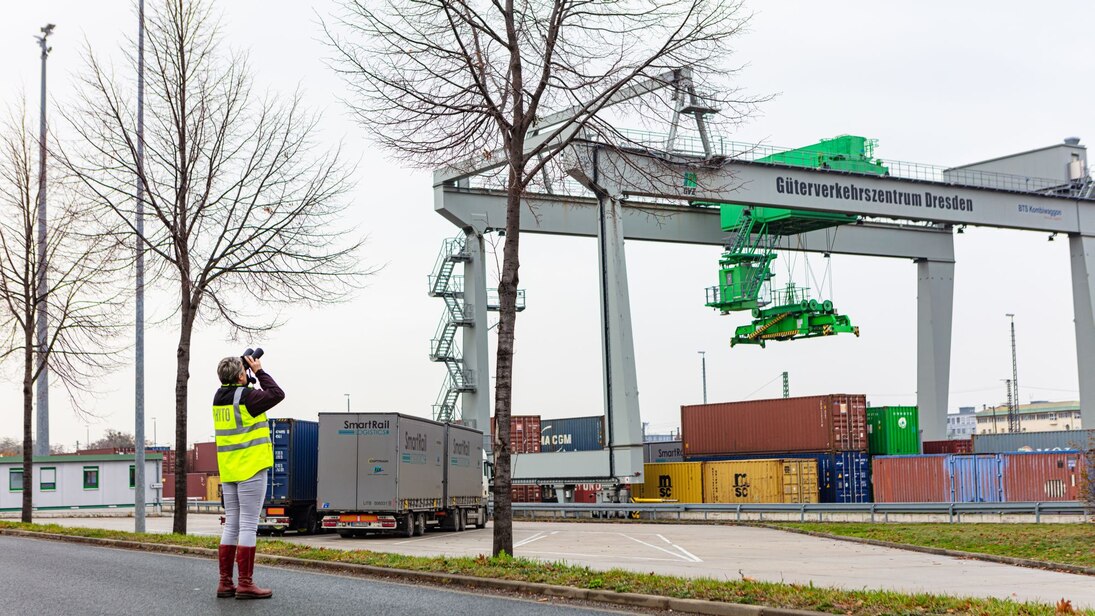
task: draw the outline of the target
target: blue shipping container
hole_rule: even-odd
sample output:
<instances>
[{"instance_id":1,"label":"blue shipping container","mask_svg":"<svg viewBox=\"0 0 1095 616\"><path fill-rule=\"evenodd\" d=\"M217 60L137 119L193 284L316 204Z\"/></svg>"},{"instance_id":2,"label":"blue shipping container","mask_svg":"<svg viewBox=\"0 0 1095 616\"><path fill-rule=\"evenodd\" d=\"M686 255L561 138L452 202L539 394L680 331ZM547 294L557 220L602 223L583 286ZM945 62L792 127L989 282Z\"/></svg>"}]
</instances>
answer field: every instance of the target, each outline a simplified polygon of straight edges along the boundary
<instances>
[{"instance_id":1,"label":"blue shipping container","mask_svg":"<svg viewBox=\"0 0 1095 616\"><path fill-rule=\"evenodd\" d=\"M603 449L605 445L604 422L604 416L590 416L586 417L555 419L541 418L541 452L591 451Z\"/></svg>"},{"instance_id":2,"label":"blue shipping container","mask_svg":"<svg viewBox=\"0 0 1095 616\"><path fill-rule=\"evenodd\" d=\"M946 463L951 482L951 502L1005 502L1002 477L1003 463L1001 454L991 454L989 455L950 455Z\"/></svg>"},{"instance_id":3,"label":"blue shipping container","mask_svg":"<svg viewBox=\"0 0 1095 616\"><path fill-rule=\"evenodd\" d=\"M848 451L832 453L804 453L798 452L779 455L760 456L747 454L733 455L687 456L686 461L752 460L757 459L812 459L818 462L819 503L872 503L871 486L871 467L869 454L861 452Z\"/></svg>"},{"instance_id":4,"label":"blue shipping container","mask_svg":"<svg viewBox=\"0 0 1095 616\"><path fill-rule=\"evenodd\" d=\"M318 422L297 419L278 418L269 420L273 444L274 466L268 473L267 503L286 504L290 501L314 501L316 497L318 461Z\"/></svg>"}]
</instances>

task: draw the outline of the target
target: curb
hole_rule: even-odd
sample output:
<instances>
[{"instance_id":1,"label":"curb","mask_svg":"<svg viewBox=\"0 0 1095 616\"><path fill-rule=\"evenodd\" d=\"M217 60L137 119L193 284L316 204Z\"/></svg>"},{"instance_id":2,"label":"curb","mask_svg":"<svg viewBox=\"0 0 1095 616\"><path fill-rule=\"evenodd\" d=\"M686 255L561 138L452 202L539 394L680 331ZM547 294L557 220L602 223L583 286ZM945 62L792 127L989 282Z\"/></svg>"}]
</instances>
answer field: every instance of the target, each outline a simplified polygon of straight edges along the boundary
<instances>
[{"instance_id":1,"label":"curb","mask_svg":"<svg viewBox=\"0 0 1095 616\"><path fill-rule=\"evenodd\" d=\"M815 616L826 613L813 611L718 602L695 599L684 599L634 593L622 593L604 590L576 588L549 584L467 576L465 575L386 568L369 565L310 560L293 557L258 554L256 561L261 564L272 565L278 564L300 569L363 576L394 578L470 588L482 588L623 606L714 616ZM15 536L110 547L140 551L179 554L216 558L217 551L207 548L88 537L0 528L0 535Z\"/></svg>"},{"instance_id":2,"label":"curb","mask_svg":"<svg viewBox=\"0 0 1095 616\"><path fill-rule=\"evenodd\" d=\"M763 527L781 531L842 541L930 554L944 556L1031 568L1056 571L1091 576L1095 576L1095 567L1090 567L1030 559L989 554L969 552L864 538L838 535L817 531L791 528L774 525L760 525Z\"/></svg>"}]
</instances>

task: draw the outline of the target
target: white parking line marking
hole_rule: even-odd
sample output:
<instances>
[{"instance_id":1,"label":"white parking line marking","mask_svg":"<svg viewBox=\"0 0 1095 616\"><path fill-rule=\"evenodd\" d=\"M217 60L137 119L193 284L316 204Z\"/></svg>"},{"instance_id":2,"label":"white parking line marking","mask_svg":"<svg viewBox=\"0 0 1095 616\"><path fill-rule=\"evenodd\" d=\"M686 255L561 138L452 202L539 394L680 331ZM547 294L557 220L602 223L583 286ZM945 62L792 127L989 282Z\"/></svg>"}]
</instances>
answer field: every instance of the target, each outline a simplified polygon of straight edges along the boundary
<instances>
[{"instance_id":1,"label":"white parking line marking","mask_svg":"<svg viewBox=\"0 0 1095 616\"><path fill-rule=\"evenodd\" d=\"M538 532L532 536L513 545L514 548L520 547L547 537L547 535L542 532Z\"/></svg>"},{"instance_id":2,"label":"white parking line marking","mask_svg":"<svg viewBox=\"0 0 1095 616\"><path fill-rule=\"evenodd\" d=\"M688 557L694 562L701 563L704 561L697 557L680 546L673 543L667 538L660 534L657 534L657 536L670 545L684 554Z\"/></svg>"},{"instance_id":3,"label":"white parking line marking","mask_svg":"<svg viewBox=\"0 0 1095 616\"><path fill-rule=\"evenodd\" d=\"M703 562L693 556L681 554L661 547L653 544L648 543L625 534L621 533L616 533L621 536L646 546L660 551L678 558L687 562Z\"/></svg>"}]
</instances>

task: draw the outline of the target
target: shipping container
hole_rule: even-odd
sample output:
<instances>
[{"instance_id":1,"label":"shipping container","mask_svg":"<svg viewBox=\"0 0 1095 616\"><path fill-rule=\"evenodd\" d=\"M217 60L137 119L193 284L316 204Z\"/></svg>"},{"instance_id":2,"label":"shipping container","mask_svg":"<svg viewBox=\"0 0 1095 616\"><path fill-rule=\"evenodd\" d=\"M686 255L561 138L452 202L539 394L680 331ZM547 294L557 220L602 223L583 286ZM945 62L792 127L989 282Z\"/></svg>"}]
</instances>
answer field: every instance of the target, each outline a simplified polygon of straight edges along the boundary
<instances>
[{"instance_id":1,"label":"shipping container","mask_svg":"<svg viewBox=\"0 0 1095 616\"><path fill-rule=\"evenodd\" d=\"M1002 459L1000 455L927 454L916 456L879 456L874 458L874 494L876 502L1001 502L1005 500Z\"/></svg>"},{"instance_id":2,"label":"shipping container","mask_svg":"<svg viewBox=\"0 0 1095 616\"><path fill-rule=\"evenodd\" d=\"M207 495L205 500L211 502L220 501L222 500L220 476L215 475L207 477L206 484Z\"/></svg>"},{"instance_id":3,"label":"shipping container","mask_svg":"<svg viewBox=\"0 0 1095 616\"><path fill-rule=\"evenodd\" d=\"M920 442L918 416L918 409L914 406L888 406L884 407L868 407L866 411L868 440L868 453L875 455L914 455L920 453Z\"/></svg>"},{"instance_id":4,"label":"shipping container","mask_svg":"<svg viewBox=\"0 0 1095 616\"><path fill-rule=\"evenodd\" d=\"M699 462L682 462L680 463L653 463L644 465L644 483L634 485L632 489L632 497L644 499L657 499L685 503L703 503L703 464Z\"/></svg>"},{"instance_id":5,"label":"shipping container","mask_svg":"<svg viewBox=\"0 0 1095 616\"><path fill-rule=\"evenodd\" d=\"M323 516L322 526L346 536L373 531L399 532L409 536L423 534L428 526L441 526L454 531L463 530L470 519L480 528L485 526L487 514L483 493L483 469L482 450L467 442L469 438L481 444L482 433L469 428L396 413L320 413L317 501ZM464 478L473 470L479 481L474 487ZM446 476L454 480L446 493ZM459 431L461 435L452 437L452 431Z\"/></svg>"},{"instance_id":6,"label":"shipping container","mask_svg":"<svg viewBox=\"0 0 1095 616\"><path fill-rule=\"evenodd\" d=\"M604 416L581 417L556 419L541 419L541 452L591 451L603 449L605 445Z\"/></svg>"},{"instance_id":7,"label":"shipping container","mask_svg":"<svg viewBox=\"0 0 1095 616\"><path fill-rule=\"evenodd\" d=\"M1054 452L1052 453L1019 453L1001 454L1003 470L1004 494L1008 502L1055 501L1075 501L1081 499L1084 483L1085 454L1070 452Z\"/></svg>"},{"instance_id":8,"label":"shipping container","mask_svg":"<svg viewBox=\"0 0 1095 616\"><path fill-rule=\"evenodd\" d=\"M954 439L950 440L923 441L923 454L968 454L973 453L973 447L971 439Z\"/></svg>"},{"instance_id":9,"label":"shipping container","mask_svg":"<svg viewBox=\"0 0 1095 616\"><path fill-rule=\"evenodd\" d=\"M867 448L865 395L832 394L832 395L685 406L681 407L682 440L685 457L700 455L854 451L866 452Z\"/></svg>"},{"instance_id":10,"label":"shipping container","mask_svg":"<svg viewBox=\"0 0 1095 616\"><path fill-rule=\"evenodd\" d=\"M202 443L195 443L193 447L188 453L188 473L219 474L217 455L217 448L215 442L204 442Z\"/></svg>"},{"instance_id":11,"label":"shipping container","mask_svg":"<svg viewBox=\"0 0 1095 616\"><path fill-rule=\"evenodd\" d=\"M871 465L869 456L861 452L813 453L790 452L782 454L781 459L803 459L814 460L817 465L818 502L827 503L858 503L871 502ZM759 458L745 454L734 455L686 456L688 461L713 461L759 459L779 459L773 457Z\"/></svg>"},{"instance_id":12,"label":"shipping container","mask_svg":"<svg viewBox=\"0 0 1095 616\"><path fill-rule=\"evenodd\" d=\"M511 453L539 453L541 445L541 418L537 415L525 415L523 416L512 416L510 422ZM492 435L497 435L497 427L496 418L492 416L491 421Z\"/></svg>"},{"instance_id":13,"label":"shipping container","mask_svg":"<svg viewBox=\"0 0 1095 616\"><path fill-rule=\"evenodd\" d=\"M973 453L989 453L1036 452L1078 450L1084 451L1095 449L1095 429L1064 431L1004 433L996 434L975 434L972 439Z\"/></svg>"},{"instance_id":14,"label":"shipping container","mask_svg":"<svg viewBox=\"0 0 1095 616\"><path fill-rule=\"evenodd\" d=\"M951 502L952 492L947 463L949 454L927 454L912 456L877 456L872 459L872 475L874 502Z\"/></svg>"},{"instance_id":15,"label":"shipping container","mask_svg":"<svg viewBox=\"0 0 1095 616\"><path fill-rule=\"evenodd\" d=\"M644 444L644 463L680 462L684 461L682 443L681 441L669 441L667 442L650 442Z\"/></svg>"},{"instance_id":16,"label":"shipping container","mask_svg":"<svg viewBox=\"0 0 1095 616\"><path fill-rule=\"evenodd\" d=\"M187 498L189 499L205 501L208 495L207 480L209 475L202 473L188 473L186 482L187 484ZM164 475L163 486L163 495L164 499L173 499L175 496L175 476L172 472Z\"/></svg>"},{"instance_id":17,"label":"shipping container","mask_svg":"<svg viewBox=\"0 0 1095 616\"><path fill-rule=\"evenodd\" d=\"M950 455L947 462L949 469L952 492L952 502L1004 502L1004 496L1001 458L997 453L987 455Z\"/></svg>"},{"instance_id":18,"label":"shipping container","mask_svg":"<svg viewBox=\"0 0 1095 616\"><path fill-rule=\"evenodd\" d=\"M517 503L537 503L542 502L542 492L540 486L520 484L515 484L511 486L511 494L512 502Z\"/></svg>"},{"instance_id":19,"label":"shipping container","mask_svg":"<svg viewBox=\"0 0 1095 616\"><path fill-rule=\"evenodd\" d=\"M768 459L713 462L703 463L703 487L704 503L814 503L818 502L817 467L816 461L805 459Z\"/></svg>"},{"instance_id":20,"label":"shipping container","mask_svg":"<svg viewBox=\"0 0 1095 616\"><path fill-rule=\"evenodd\" d=\"M599 502L602 489L602 484L579 484L574 486L574 503L595 503Z\"/></svg>"},{"instance_id":21,"label":"shipping container","mask_svg":"<svg viewBox=\"0 0 1095 616\"><path fill-rule=\"evenodd\" d=\"M272 440L274 464L268 472L268 482L264 508L260 516L259 527L260 531L282 532L286 530L296 530L303 533L314 533L318 528L318 515L316 505L319 431L317 422L287 418L277 418L268 420Z\"/></svg>"}]
</instances>

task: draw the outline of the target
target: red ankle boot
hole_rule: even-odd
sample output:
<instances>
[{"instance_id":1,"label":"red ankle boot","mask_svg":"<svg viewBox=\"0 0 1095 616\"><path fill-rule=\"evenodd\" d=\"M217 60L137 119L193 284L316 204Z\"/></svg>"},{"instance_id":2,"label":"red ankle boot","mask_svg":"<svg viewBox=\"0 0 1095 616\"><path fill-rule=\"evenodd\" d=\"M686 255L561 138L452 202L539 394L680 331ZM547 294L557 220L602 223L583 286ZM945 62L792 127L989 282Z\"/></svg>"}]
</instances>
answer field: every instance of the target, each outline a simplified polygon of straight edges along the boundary
<instances>
[{"instance_id":1,"label":"red ankle boot","mask_svg":"<svg viewBox=\"0 0 1095 616\"><path fill-rule=\"evenodd\" d=\"M216 593L217 598L229 598L235 596L236 592L236 588L233 583L233 569L237 548L235 545L220 545L218 550L220 578Z\"/></svg>"},{"instance_id":2,"label":"red ankle boot","mask_svg":"<svg viewBox=\"0 0 1095 616\"><path fill-rule=\"evenodd\" d=\"M272 590L255 586L252 581L256 551L255 547L238 546L236 553L236 561L238 568L238 584L235 594L236 599L264 599L272 596Z\"/></svg>"}]
</instances>

